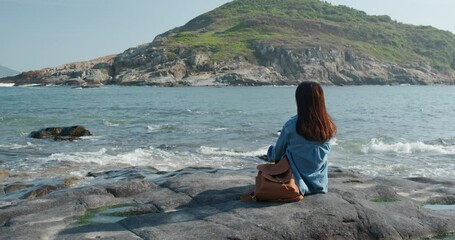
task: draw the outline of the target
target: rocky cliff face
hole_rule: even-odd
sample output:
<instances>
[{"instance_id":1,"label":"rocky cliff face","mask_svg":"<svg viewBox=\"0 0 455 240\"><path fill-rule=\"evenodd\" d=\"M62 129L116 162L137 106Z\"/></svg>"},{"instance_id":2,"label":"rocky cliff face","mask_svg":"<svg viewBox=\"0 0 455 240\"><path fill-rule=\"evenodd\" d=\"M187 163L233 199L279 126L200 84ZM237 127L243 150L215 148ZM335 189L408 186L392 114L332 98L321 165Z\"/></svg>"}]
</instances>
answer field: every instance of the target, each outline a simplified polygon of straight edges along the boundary
<instances>
[{"instance_id":1,"label":"rocky cliff face","mask_svg":"<svg viewBox=\"0 0 455 240\"><path fill-rule=\"evenodd\" d=\"M367 56L348 46L326 47L315 46L317 47L303 46L300 49L296 48L281 48L259 42L252 44L261 65L273 69L284 77L284 82L289 82L302 80L315 80L324 84L347 85L376 84L439 84L437 83L451 84L455 84L455 77L454 73L440 72L434 69L426 63L420 63L401 65L390 63L380 61L371 57Z\"/></svg>"},{"instance_id":2,"label":"rocky cliff face","mask_svg":"<svg viewBox=\"0 0 455 240\"><path fill-rule=\"evenodd\" d=\"M287 78L272 69L268 67L255 64L242 57L235 58L222 61L211 61L211 52L200 51L187 47L178 47L170 48L166 47L167 36L159 36L151 43L129 49L115 57L113 65L115 75L112 83L124 85L145 85L178 86L223 85L264 85L284 83L282 80Z\"/></svg>"},{"instance_id":3,"label":"rocky cliff face","mask_svg":"<svg viewBox=\"0 0 455 240\"><path fill-rule=\"evenodd\" d=\"M13 82L17 85L29 84L56 85L74 85L78 86L104 84L134 85L181 86L242 85L292 85L304 80L314 80L323 84L346 85L379 84L455 84L455 74L451 72L439 72L426 63L418 63L403 65L384 62L365 55L349 46L301 46L285 47L259 41L255 41L251 45L256 59L248 59L243 56L221 61L212 61L212 53L208 51L202 51L188 47L167 47L166 43L167 37L163 35L156 38L153 42L129 49L118 55L112 55L84 62L72 63L53 68L46 68L41 70L26 72L16 76L0 79L0 82Z\"/></svg>"},{"instance_id":4,"label":"rocky cliff face","mask_svg":"<svg viewBox=\"0 0 455 240\"><path fill-rule=\"evenodd\" d=\"M115 55L111 55L87 61L70 63L53 68L45 68L40 70L25 72L15 76L0 79L0 82L13 82L17 85L35 84L44 85L70 85L75 86L104 84L109 82L113 76L112 69L112 65Z\"/></svg>"}]
</instances>

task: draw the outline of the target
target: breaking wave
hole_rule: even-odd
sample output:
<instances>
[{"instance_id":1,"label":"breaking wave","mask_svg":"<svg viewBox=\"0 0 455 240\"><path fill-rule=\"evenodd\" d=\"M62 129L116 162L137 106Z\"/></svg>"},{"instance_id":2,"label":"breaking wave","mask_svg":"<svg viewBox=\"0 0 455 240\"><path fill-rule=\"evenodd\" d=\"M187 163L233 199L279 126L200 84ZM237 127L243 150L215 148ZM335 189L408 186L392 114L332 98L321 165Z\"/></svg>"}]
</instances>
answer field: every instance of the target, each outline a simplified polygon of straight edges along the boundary
<instances>
[{"instance_id":1,"label":"breaking wave","mask_svg":"<svg viewBox=\"0 0 455 240\"><path fill-rule=\"evenodd\" d=\"M0 87L14 87L15 84L13 83L0 83Z\"/></svg>"},{"instance_id":2,"label":"breaking wave","mask_svg":"<svg viewBox=\"0 0 455 240\"><path fill-rule=\"evenodd\" d=\"M12 144L0 145L0 148L13 150L20 149L31 148L40 147L36 145L35 145L30 142L28 142L24 144Z\"/></svg>"},{"instance_id":3,"label":"breaking wave","mask_svg":"<svg viewBox=\"0 0 455 240\"><path fill-rule=\"evenodd\" d=\"M105 119L104 118L103 123L104 125L110 127L116 127L120 126L120 124L111 122Z\"/></svg>"},{"instance_id":4,"label":"breaking wave","mask_svg":"<svg viewBox=\"0 0 455 240\"><path fill-rule=\"evenodd\" d=\"M77 163L84 165L112 166L116 165L137 166L151 166L161 171L172 171L188 167L205 167L220 168L239 169L250 165L253 166L258 163L254 161L245 161L245 157L253 157L265 154L267 149L263 148L257 150L245 152L225 149L206 147L202 146L195 152L168 150L151 147L147 148L138 148L128 152L119 153L115 148L110 149L104 148L94 152L83 152L61 153L56 153L41 159L44 163L49 161Z\"/></svg>"},{"instance_id":5,"label":"breaking wave","mask_svg":"<svg viewBox=\"0 0 455 240\"><path fill-rule=\"evenodd\" d=\"M447 146L443 144L433 144L427 143L420 141L412 142L408 142L386 143L378 139L374 138L367 144L363 145L361 151L364 153L398 153L403 154L424 153L447 154L455 154L455 145L451 145Z\"/></svg>"},{"instance_id":6,"label":"breaking wave","mask_svg":"<svg viewBox=\"0 0 455 240\"><path fill-rule=\"evenodd\" d=\"M204 155L212 155L225 156L240 157L238 156L245 157L253 157L266 154L268 149L268 146L255 150L251 151L243 151L231 149L223 148L209 147L205 146L201 146L198 150L198 152Z\"/></svg>"}]
</instances>

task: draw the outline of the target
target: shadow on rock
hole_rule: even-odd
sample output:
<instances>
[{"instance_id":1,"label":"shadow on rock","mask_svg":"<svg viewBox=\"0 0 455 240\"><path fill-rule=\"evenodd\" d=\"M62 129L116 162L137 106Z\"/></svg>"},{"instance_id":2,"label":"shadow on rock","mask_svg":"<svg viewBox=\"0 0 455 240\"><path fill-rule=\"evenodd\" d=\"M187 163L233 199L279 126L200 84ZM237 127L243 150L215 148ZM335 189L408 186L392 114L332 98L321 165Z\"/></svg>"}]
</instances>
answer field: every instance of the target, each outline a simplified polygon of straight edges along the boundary
<instances>
[{"instance_id":1,"label":"shadow on rock","mask_svg":"<svg viewBox=\"0 0 455 240\"><path fill-rule=\"evenodd\" d=\"M431 195L445 197L450 200L455 194L452 187L441 189L440 184L424 183L393 177L378 177L374 178L338 169L330 169L330 191L326 194L318 194L305 197L303 201L291 203L243 202L239 200L240 196L253 188L256 169L233 170L203 169L189 168L163 175L160 179L130 181L104 186L101 192L92 192L91 196L80 195L77 202L82 202L87 209L94 209L120 203L128 203L143 204L157 210L152 213L143 212L139 214L108 225L67 225L57 233L56 239L83 239L96 237L103 238L146 239L415 239L449 233L455 229L455 213L424 209L419 205L428 200ZM428 197L422 199L422 194Z\"/></svg>"}]
</instances>

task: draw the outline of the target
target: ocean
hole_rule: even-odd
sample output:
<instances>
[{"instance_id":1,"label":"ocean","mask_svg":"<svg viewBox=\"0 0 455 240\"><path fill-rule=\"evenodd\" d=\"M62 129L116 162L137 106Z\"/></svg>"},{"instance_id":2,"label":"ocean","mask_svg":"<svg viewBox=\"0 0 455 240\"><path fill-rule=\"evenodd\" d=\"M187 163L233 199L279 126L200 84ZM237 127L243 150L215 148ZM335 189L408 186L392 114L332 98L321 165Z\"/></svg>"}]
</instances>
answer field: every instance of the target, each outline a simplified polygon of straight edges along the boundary
<instances>
[{"instance_id":1,"label":"ocean","mask_svg":"<svg viewBox=\"0 0 455 240\"><path fill-rule=\"evenodd\" d=\"M177 88L104 86L96 88L46 87L8 87L0 87L0 168L9 172L10 177L4 178L3 183L17 181L39 181L72 176L82 178L79 184L93 184L98 180L87 177L87 173L133 167L144 167L160 171L173 171L188 167L206 167L228 169L250 168L264 162L256 156L265 155L268 147L275 142L282 126L296 111L294 96L295 86L273 87L187 87ZM455 86L324 86L327 108L339 128L329 158L329 165L357 171L372 176L385 176L455 178ZM30 132L49 127L67 126L83 125L94 135L71 141L56 141L48 139L33 139L29 137Z\"/></svg>"}]
</instances>

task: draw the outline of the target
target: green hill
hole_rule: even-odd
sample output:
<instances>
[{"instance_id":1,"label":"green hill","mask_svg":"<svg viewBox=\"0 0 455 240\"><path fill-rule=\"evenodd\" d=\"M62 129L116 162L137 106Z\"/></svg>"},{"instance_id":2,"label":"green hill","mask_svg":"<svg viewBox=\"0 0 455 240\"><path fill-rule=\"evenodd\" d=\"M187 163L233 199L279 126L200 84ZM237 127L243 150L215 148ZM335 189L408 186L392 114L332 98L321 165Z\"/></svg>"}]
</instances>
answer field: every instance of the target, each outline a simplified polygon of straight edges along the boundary
<instances>
[{"instance_id":1,"label":"green hill","mask_svg":"<svg viewBox=\"0 0 455 240\"><path fill-rule=\"evenodd\" d=\"M183 86L220 85L292 85L304 80L313 80L324 84L347 85L382 84L455 84L455 34L428 26L416 26L397 22L386 16L371 16L363 12L344 6L335 6L319 0L235 0L216 9L196 17L183 26L175 28L157 36L152 42L128 49L121 54L103 57L89 61L63 65L58 67L24 73L15 77L0 79L0 82L13 82L17 85L32 83L38 84L75 85L108 84L133 85Z\"/></svg>"},{"instance_id":2,"label":"green hill","mask_svg":"<svg viewBox=\"0 0 455 240\"><path fill-rule=\"evenodd\" d=\"M254 51L251 47L251 41L260 40L276 45L287 47L296 47L304 45L312 45L325 47L338 46L351 46L360 51L381 60L400 64L419 61L425 62L439 70L455 70L455 35L450 32L441 30L428 26L417 26L399 23L388 16L371 16L363 12L344 6L335 6L319 0L236 0L195 18L182 27L174 29L168 33L177 33L167 41L170 46L187 46L196 47L214 52L212 60L226 59L240 55L254 60Z\"/></svg>"}]
</instances>

